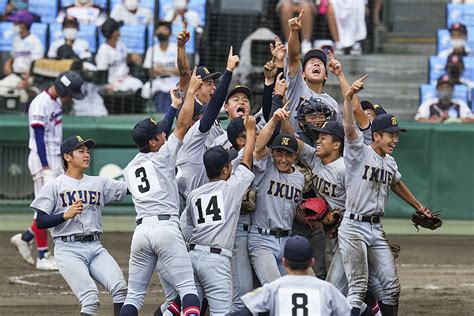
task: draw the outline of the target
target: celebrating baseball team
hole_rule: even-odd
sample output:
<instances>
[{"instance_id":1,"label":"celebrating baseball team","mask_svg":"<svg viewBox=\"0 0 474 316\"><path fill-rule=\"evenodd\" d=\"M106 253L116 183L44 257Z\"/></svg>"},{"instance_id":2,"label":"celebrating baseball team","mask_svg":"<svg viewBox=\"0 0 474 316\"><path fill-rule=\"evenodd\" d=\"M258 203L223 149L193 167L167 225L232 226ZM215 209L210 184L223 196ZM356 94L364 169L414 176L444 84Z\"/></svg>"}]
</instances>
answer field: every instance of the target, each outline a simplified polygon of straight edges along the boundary
<instances>
[{"instance_id":1,"label":"celebrating baseball team","mask_svg":"<svg viewBox=\"0 0 474 316\"><path fill-rule=\"evenodd\" d=\"M229 87L240 60L230 47L225 72L212 72L202 65L190 70L184 45L191 37L185 26L177 38L179 82L171 94L172 103L161 122L148 117L138 122L130 133L138 151L124 170L125 182L84 174L91 162L91 151L96 141L75 135L63 139L61 105L84 97L81 91L82 79L73 72L61 73L52 86L34 99L29 110L30 140L29 166L35 183L35 198L31 204L35 214L32 229L12 237L12 242L26 261L33 264L29 242L36 237L39 253L36 265L46 270L58 270L78 299L81 315L96 315L99 310L98 282L112 295L115 316L139 315L150 280L156 270L165 295L165 303L157 305L154 315L270 315L314 316L321 315L397 315L401 289L395 263L400 247L388 243L382 224L390 189L416 211L414 216L441 226L441 221L413 195L402 179L393 153L405 129L399 126L396 117L387 113L380 105L361 100L358 96L370 75L364 74L352 84L347 81L341 64L330 51L311 49L301 58L299 34L301 26L301 14L288 20L290 32L286 47L277 37L270 47L272 59L264 65L265 82L261 110L252 117L252 91L246 86ZM116 261L101 244L102 225L101 213L107 203L124 199L131 194L136 213L136 227L132 236L127 281ZM338 79L344 100L342 112L335 100L323 90L330 73ZM47 228L54 241L54 257L47 253ZM226 131L219 122L229 120ZM220 115L222 106L227 117Z\"/></svg>"}]
</instances>

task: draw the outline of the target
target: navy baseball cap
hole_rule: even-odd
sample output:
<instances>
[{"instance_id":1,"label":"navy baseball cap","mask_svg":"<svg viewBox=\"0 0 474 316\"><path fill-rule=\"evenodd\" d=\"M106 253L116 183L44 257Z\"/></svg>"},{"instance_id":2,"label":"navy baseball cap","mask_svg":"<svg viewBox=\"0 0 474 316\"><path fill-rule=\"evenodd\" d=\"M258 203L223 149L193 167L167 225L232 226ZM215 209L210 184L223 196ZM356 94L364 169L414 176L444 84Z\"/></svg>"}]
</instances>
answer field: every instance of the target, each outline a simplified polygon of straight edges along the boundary
<instances>
[{"instance_id":1,"label":"navy baseball cap","mask_svg":"<svg viewBox=\"0 0 474 316\"><path fill-rule=\"evenodd\" d=\"M387 113L383 108L382 106L378 104L374 104L367 100L363 100L362 102L361 100L361 106L363 110L371 110L375 112L376 116L382 114L387 114Z\"/></svg>"},{"instance_id":2,"label":"navy baseball cap","mask_svg":"<svg viewBox=\"0 0 474 316\"><path fill-rule=\"evenodd\" d=\"M228 125L227 130L227 134L229 142L235 147L235 142L239 135L245 132L244 120L242 116L230 121Z\"/></svg>"},{"instance_id":3,"label":"navy baseball cap","mask_svg":"<svg viewBox=\"0 0 474 316\"><path fill-rule=\"evenodd\" d=\"M453 23L449 29L449 32L452 33L454 31L458 31L466 35L467 35L467 30L466 25L465 25L461 23Z\"/></svg>"},{"instance_id":4,"label":"navy baseball cap","mask_svg":"<svg viewBox=\"0 0 474 316\"><path fill-rule=\"evenodd\" d=\"M387 132L406 132L407 130L398 126L398 122L397 118L393 115L389 114L380 114L382 115L377 115L372 122L371 129L372 132L378 132L376 131Z\"/></svg>"},{"instance_id":5,"label":"navy baseball cap","mask_svg":"<svg viewBox=\"0 0 474 316\"><path fill-rule=\"evenodd\" d=\"M295 137L289 134L287 134L283 133L276 136L273 141L271 145L271 149L282 149L287 151L291 153L296 153L298 149L298 143Z\"/></svg>"},{"instance_id":6,"label":"navy baseball cap","mask_svg":"<svg viewBox=\"0 0 474 316\"><path fill-rule=\"evenodd\" d=\"M199 115L205 112L207 107L206 105L202 105L196 100L195 99L193 113L193 118L195 118ZM180 113L182 108L180 108L176 113L176 117L177 119Z\"/></svg>"},{"instance_id":7,"label":"navy baseball cap","mask_svg":"<svg viewBox=\"0 0 474 316\"><path fill-rule=\"evenodd\" d=\"M32 13L25 9L24 10L20 10L16 12L13 16L11 16L6 20L16 23L21 23L26 25L29 27L33 24L34 20Z\"/></svg>"},{"instance_id":8,"label":"navy baseball cap","mask_svg":"<svg viewBox=\"0 0 474 316\"><path fill-rule=\"evenodd\" d=\"M109 17L101 26L101 30L102 34L106 39L110 37L115 31L120 30L120 28L125 24L121 21L117 21L114 19Z\"/></svg>"},{"instance_id":9,"label":"navy baseball cap","mask_svg":"<svg viewBox=\"0 0 474 316\"><path fill-rule=\"evenodd\" d=\"M233 89L229 91L226 97L225 101L227 102L230 97L235 94L240 92L245 94L251 103L252 99L252 95L253 95L251 90L249 87L242 85L236 85Z\"/></svg>"},{"instance_id":10,"label":"navy baseball cap","mask_svg":"<svg viewBox=\"0 0 474 316\"><path fill-rule=\"evenodd\" d=\"M61 156L62 156L67 153L71 152L80 147L84 145L89 149L95 146L95 141L91 139L88 139L84 140L81 136L77 135L76 135L68 137L64 140L63 141L60 148Z\"/></svg>"},{"instance_id":11,"label":"navy baseball cap","mask_svg":"<svg viewBox=\"0 0 474 316\"><path fill-rule=\"evenodd\" d=\"M204 154L203 159L206 171L209 172L218 172L229 162L233 160L238 156L238 152L234 150L226 151L223 146L219 145L220 146L215 146L208 149L206 151Z\"/></svg>"},{"instance_id":12,"label":"navy baseball cap","mask_svg":"<svg viewBox=\"0 0 474 316\"><path fill-rule=\"evenodd\" d=\"M203 81L213 79L211 80L216 80L221 77L221 73L220 72L216 72L212 73L209 71L207 67L203 66L198 66L196 70L196 75L199 75Z\"/></svg>"},{"instance_id":13,"label":"navy baseball cap","mask_svg":"<svg viewBox=\"0 0 474 316\"><path fill-rule=\"evenodd\" d=\"M165 131L168 126L168 122L166 118L157 123L156 121L151 118L146 119L142 120L135 125L132 135L132 137L137 146L141 147L146 145L150 139L152 139L157 135Z\"/></svg>"},{"instance_id":14,"label":"navy baseball cap","mask_svg":"<svg viewBox=\"0 0 474 316\"><path fill-rule=\"evenodd\" d=\"M324 64L325 69L327 65L327 56L325 52L323 50L319 49L310 49L305 55L303 59L302 68L303 70L304 68L306 63L309 59L313 58L317 58L321 60Z\"/></svg>"},{"instance_id":15,"label":"navy baseball cap","mask_svg":"<svg viewBox=\"0 0 474 316\"><path fill-rule=\"evenodd\" d=\"M82 91L82 86L84 82L83 78L75 71L67 71L60 74L55 80L54 84L56 89L63 90L70 96L74 99L81 100L86 97Z\"/></svg>"},{"instance_id":16,"label":"navy baseball cap","mask_svg":"<svg viewBox=\"0 0 474 316\"><path fill-rule=\"evenodd\" d=\"M294 262L305 262L309 261L312 257L312 248L310 243L307 238L302 236L296 235L288 239L285 245L284 250L284 255L283 255L285 259Z\"/></svg>"},{"instance_id":17,"label":"navy baseball cap","mask_svg":"<svg viewBox=\"0 0 474 316\"><path fill-rule=\"evenodd\" d=\"M437 88L441 85L443 84L447 84L451 86L452 87L454 87L454 83L452 79L450 78L448 74L444 74L438 78L436 86Z\"/></svg>"},{"instance_id":18,"label":"navy baseball cap","mask_svg":"<svg viewBox=\"0 0 474 316\"><path fill-rule=\"evenodd\" d=\"M326 121L321 128L313 128L312 127L311 132L321 133L325 134L334 135L341 139L343 142L345 135L343 126L341 123L334 121Z\"/></svg>"}]
</instances>

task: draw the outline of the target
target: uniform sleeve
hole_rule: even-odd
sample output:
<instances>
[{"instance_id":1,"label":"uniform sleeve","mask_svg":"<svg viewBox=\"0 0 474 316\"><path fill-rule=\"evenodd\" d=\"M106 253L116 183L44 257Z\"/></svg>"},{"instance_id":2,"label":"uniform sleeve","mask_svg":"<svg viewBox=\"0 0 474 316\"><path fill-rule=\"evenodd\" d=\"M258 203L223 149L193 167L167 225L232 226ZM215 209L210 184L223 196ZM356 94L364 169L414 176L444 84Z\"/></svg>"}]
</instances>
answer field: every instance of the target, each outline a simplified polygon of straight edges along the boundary
<instances>
[{"instance_id":1,"label":"uniform sleeve","mask_svg":"<svg viewBox=\"0 0 474 316\"><path fill-rule=\"evenodd\" d=\"M296 73L294 76L290 76L289 69L287 65L287 56L285 59L285 77L288 84L288 89L286 93L289 100L299 100L302 95L302 91L306 85L302 73L302 65L298 68ZM296 111L296 102L290 102L294 105L287 110L290 111L290 118L293 117Z\"/></svg>"},{"instance_id":2,"label":"uniform sleeve","mask_svg":"<svg viewBox=\"0 0 474 316\"><path fill-rule=\"evenodd\" d=\"M108 69L108 61L106 51L104 44L102 44L99 48L99 49L95 58L97 69L102 71Z\"/></svg>"},{"instance_id":3,"label":"uniform sleeve","mask_svg":"<svg viewBox=\"0 0 474 316\"><path fill-rule=\"evenodd\" d=\"M472 118L473 116L473 114L471 110L466 103L462 101L458 101L457 103L459 104L460 108L460 117L461 119L466 118Z\"/></svg>"},{"instance_id":4,"label":"uniform sleeve","mask_svg":"<svg viewBox=\"0 0 474 316\"><path fill-rule=\"evenodd\" d=\"M348 302L346 298L331 284L329 284L330 286L330 291L331 303L332 311L331 316L345 316L350 315L351 311L351 307Z\"/></svg>"},{"instance_id":5,"label":"uniform sleeve","mask_svg":"<svg viewBox=\"0 0 474 316\"><path fill-rule=\"evenodd\" d=\"M259 313L271 311L270 310L272 291L271 284L265 284L265 285L250 292L242 296L241 299L247 308L253 313Z\"/></svg>"},{"instance_id":6,"label":"uniform sleeve","mask_svg":"<svg viewBox=\"0 0 474 316\"><path fill-rule=\"evenodd\" d=\"M306 144L304 144L304 148L303 149L299 154L299 158L302 163L303 161L303 164L309 167L310 167L314 164L314 160L317 159L315 156L316 149Z\"/></svg>"},{"instance_id":7,"label":"uniform sleeve","mask_svg":"<svg viewBox=\"0 0 474 316\"><path fill-rule=\"evenodd\" d=\"M176 165L176 161L178 153L181 148L184 142L180 140L173 134L170 135L166 144L170 154L170 164L174 166Z\"/></svg>"},{"instance_id":8,"label":"uniform sleeve","mask_svg":"<svg viewBox=\"0 0 474 316\"><path fill-rule=\"evenodd\" d=\"M54 185L55 181L50 181L45 184L31 204L30 207L38 210L42 211L47 214L51 214L54 212L57 202L57 198L56 189Z\"/></svg>"},{"instance_id":9,"label":"uniform sleeve","mask_svg":"<svg viewBox=\"0 0 474 316\"><path fill-rule=\"evenodd\" d=\"M32 102L28 111L29 113L29 123L31 127L37 127L35 126L45 127L47 124L48 118L46 112L45 114L45 109L40 102Z\"/></svg>"},{"instance_id":10,"label":"uniform sleeve","mask_svg":"<svg viewBox=\"0 0 474 316\"><path fill-rule=\"evenodd\" d=\"M361 129L359 128L363 135L364 143L366 145L371 145L372 143L372 136L371 125L370 125L365 129Z\"/></svg>"},{"instance_id":11,"label":"uniform sleeve","mask_svg":"<svg viewBox=\"0 0 474 316\"><path fill-rule=\"evenodd\" d=\"M428 119L430 116L430 107L432 103L433 105L434 100L427 100L420 105L415 116L415 120L422 118Z\"/></svg>"},{"instance_id":12,"label":"uniform sleeve","mask_svg":"<svg viewBox=\"0 0 474 316\"><path fill-rule=\"evenodd\" d=\"M103 178L104 182L103 185L104 189L103 190L103 194L104 202L107 203L114 201L120 201L126 196L127 192L127 186L126 182L122 181L113 180L109 178Z\"/></svg>"},{"instance_id":13,"label":"uniform sleeve","mask_svg":"<svg viewBox=\"0 0 474 316\"><path fill-rule=\"evenodd\" d=\"M235 170L227 181L227 185L230 187L230 191L235 198L241 200L244 195L251 184L255 177L254 173L245 166L240 164Z\"/></svg>"},{"instance_id":14,"label":"uniform sleeve","mask_svg":"<svg viewBox=\"0 0 474 316\"><path fill-rule=\"evenodd\" d=\"M271 155L269 154L268 153L265 157L260 160L258 160L254 159L253 161L254 171L257 172L262 173L266 171L267 167L271 162Z\"/></svg>"},{"instance_id":15,"label":"uniform sleeve","mask_svg":"<svg viewBox=\"0 0 474 316\"><path fill-rule=\"evenodd\" d=\"M143 63L143 67L146 69L151 69L152 67L152 63L151 63L153 47L149 47L146 52L145 58Z\"/></svg>"},{"instance_id":16,"label":"uniform sleeve","mask_svg":"<svg viewBox=\"0 0 474 316\"><path fill-rule=\"evenodd\" d=\"M202 163L203 155L206 149L205 144L206 139L210 133L210 129L206 132L202 133L199 129L199 122L196 122L193 126L188 132L184 140L184 143L182 149L187 160L190 162Z\"/></svg>"},{"instance_id":17,"label":"uniform sleeve","mask_svg":"<svg viewBox=\"0 0 474 316\"><path fill-rule=\"evenodd\" d=\"M347 167L350 165L354 165L358 162L362 160L364 151L365 150L364 139L362 134L359 130L357 126L355 126L355 132L357 133L357 137L355 140L351 141L345 138L344 150L344 161Z\"/></svg>"}]
</instances>

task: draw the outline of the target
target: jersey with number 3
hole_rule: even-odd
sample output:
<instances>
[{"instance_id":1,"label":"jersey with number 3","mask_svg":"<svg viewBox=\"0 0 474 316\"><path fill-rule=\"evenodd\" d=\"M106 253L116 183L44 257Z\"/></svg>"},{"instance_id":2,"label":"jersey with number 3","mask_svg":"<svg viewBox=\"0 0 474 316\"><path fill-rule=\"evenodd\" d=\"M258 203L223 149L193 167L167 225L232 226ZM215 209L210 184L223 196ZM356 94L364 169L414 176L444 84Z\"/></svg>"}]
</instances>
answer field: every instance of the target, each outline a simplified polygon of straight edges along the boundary
<instances>
[{"instance_id":1,"label":"jersey with number 3","mask_svg":"<svg viewBox=\"0 0 474 316\"><path fill-rule=\"evenodd\" d=\"M138 219L145 217L157 215L173 215L178 216L179 210L179 203L178 190L175 175L175 169L177 153L183 143L172 133L169 138L158 152L142 153L138 153L125 169L124 175L128 188L131 193Z\"/></svg>"},{"instance_id":2,"label":"jersey with number 3","mask_svg":"<svg viewBox=\"0 0 474 316\"><path fill-rule=\"evenodd\" d=\"M182 216L185 216L185 226L193 226L193 230L187 241L189 243L221 248L232 250L233 248L237 225L240 213L241 203L243 197L255 177L252 171L243 165L239 165L227 181L221 180L208 183L190 192L187 201L186 209Z\"/></svg>"},{"instance_id":3,"label":"jersey with number 3","mask_svg":"<svg viewBox=\"0 0 474 316\"><path fill-rule=\"evenodd\" d=\"M311 276L302 276L288 275L282 277L255 290L243 296L242 300L247 308L253 313L269 312L271 316L342 316L350 315L350 306L343 295L331 284L327 282Z\"/></svg>"}]
</instances>

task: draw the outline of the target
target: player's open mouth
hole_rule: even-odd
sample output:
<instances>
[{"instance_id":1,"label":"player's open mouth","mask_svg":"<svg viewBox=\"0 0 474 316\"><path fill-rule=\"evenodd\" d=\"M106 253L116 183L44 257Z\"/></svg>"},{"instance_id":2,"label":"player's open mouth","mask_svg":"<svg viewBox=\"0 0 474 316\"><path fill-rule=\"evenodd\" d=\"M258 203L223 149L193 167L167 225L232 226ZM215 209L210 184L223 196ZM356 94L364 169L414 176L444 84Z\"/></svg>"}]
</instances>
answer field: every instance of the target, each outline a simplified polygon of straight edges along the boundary
<instances>
[{"instance_id":1,"label":"player's open mouth","mask_svg":"<svg viewBox=\"0 0 474 316\"><path fill-rule=\"evenodd\" d=\"M315 74L320 74L321 72L322 71L318 68L313 68L312 73Z\"/></svg>"},{"instance_id":2,"label":"player's open mouth","mask_svg":"<svg viewBox=\"0 0 474 316\"><path fill-rule=\"evenodd\" d=\"M319 146L316 146L316 151L317 151L321 150L321 146L317 145Z\"/></svg>"},{"instance_id":3,"label":"player's open mouth","mask_svg":"<svg viewBox=\"0 0 474 316\"><path fill-rule=\"evenodd\" d=\"M241 106L240 105L237 109L237 113L240 114L245 115L245 107Z\"/></svg>"}]
</instances>

